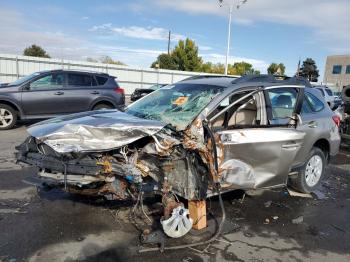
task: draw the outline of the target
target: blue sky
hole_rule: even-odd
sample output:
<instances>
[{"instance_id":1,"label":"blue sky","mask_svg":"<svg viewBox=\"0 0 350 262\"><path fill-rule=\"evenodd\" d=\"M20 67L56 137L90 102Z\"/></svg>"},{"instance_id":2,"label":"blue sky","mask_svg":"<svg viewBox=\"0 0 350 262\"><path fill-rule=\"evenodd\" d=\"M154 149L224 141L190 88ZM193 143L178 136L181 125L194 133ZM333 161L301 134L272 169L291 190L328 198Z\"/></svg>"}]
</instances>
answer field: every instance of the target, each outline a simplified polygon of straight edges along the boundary
<instances>
[{"instance_id":1,"label":"blue sky","mask_svg":"<svg viewBox=\"0 0 350 262\"><path fill-rule=\"evenodd\" d=\"M24 48L34 42L45 48L52 57L80 60L84 60L88 57L97 58L104 55L108 55L131 66L148 67L154 61L158 54L167 50L167 31L172 30L171 47L180 39L188 37L195 40L199 47L200 54L204 61L224 62L226 49L228 7L224 5L220 7L217 0L158 0L108 1L77 0L73 1L50 1L36 0L28 1L10 0L0 0L0 53L21 54ZM350 54L350 0L249 0L233 13L233 18L230 59L231 63L244 60L251 63L262 72L266 72L266 67L272 62L283 62L286 66L287 74L294 74L299 58L302 60L309 56L315 59L320 71L322 80L326 56L332 54Z\"/></svg>"}]
</instances>

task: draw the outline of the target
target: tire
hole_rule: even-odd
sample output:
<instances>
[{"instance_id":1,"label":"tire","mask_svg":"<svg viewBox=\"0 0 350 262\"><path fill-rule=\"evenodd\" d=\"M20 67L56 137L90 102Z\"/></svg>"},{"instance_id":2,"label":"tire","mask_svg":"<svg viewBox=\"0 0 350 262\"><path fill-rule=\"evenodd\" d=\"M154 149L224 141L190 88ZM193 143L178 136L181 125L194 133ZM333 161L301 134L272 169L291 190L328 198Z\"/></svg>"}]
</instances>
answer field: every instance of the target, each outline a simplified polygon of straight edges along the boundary
<instances>
[{"instance_id":1,"label":"tire","mask_svg":"<svg viewBox=\"0 0 350 262\"><path fill-rule=\"evenodd\" d=\"M93 110L97 110L110 109L114 109L115 107L109 104L101 103L98 104L93 107Z\"/></svg>"},{"instance_id":2,"label":"tire","mask_svg":"<svg viewBox=\"0 0 350 262\"><path fill-rule=\"evenodd\" d=\"M298 191L304 193L309 193L315 191L319 186L321 182L324 175L326 163L327 163L326 158L324 153L321 149L317 147L313 147L305 163L301 168L297 176L289 178L289 185Z\"/></svg>"},{"instance_id":3,"label":"tire","mask_svg":"<svg viewBox=\"0 0 350 262\"><path fill-rule=\"evenodd\" d=\"M15 125L17 121L17 113L12 107L5 104L0 104L0 130L5 130L12 129Z\"/></svg>"}]
</instances>

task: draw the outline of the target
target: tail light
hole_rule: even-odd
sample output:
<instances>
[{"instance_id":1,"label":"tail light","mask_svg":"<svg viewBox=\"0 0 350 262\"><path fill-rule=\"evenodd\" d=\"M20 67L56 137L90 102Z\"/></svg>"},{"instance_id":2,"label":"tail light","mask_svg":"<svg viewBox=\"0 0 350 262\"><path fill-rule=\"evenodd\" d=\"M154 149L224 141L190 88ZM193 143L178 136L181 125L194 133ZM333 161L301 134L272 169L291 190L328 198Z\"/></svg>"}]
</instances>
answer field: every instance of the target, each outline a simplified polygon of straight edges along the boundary
<instances>
[{"instance_id":1,"label":"tail light","mask_svg":"<svg viewBox=\"0 0 350 262\"><path fill-rule=\"evenodd\" d=\"M113 90L118 94L123 94L124 95L125 94L125 90L122 88L118 87Z\"/></svg>"},{"instance_id":2,"label":"tail light","mask_svg":"<svg viewBox=\"0 0 350 262\"><path fill-rule=\"evenodd\" d=\"M340 125L341 120L339 116L337 115L333 115L332 118L337 127L341 126Z\"/></svg>"}]
</instances>

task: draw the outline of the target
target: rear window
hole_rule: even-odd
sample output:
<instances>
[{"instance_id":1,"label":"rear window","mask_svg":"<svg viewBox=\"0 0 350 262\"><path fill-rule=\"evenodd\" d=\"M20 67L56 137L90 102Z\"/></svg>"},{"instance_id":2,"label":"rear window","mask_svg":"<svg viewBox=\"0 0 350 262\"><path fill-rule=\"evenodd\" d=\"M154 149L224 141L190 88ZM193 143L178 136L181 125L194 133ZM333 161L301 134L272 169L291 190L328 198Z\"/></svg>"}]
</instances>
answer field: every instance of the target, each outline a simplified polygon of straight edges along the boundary
<instances>
[{"instance_id":1,"label":"rear window","mask_svg":"<svg viewBox=\"0 0 350 262\"><path fill-rule=\"evenodd\" d=\"M305 98L309 104L310 107L313 112L317 112L321 111L324 107L324 103L315 96L312 94L308 92L305 92Z\"/></svg>"},{"instance_id":2,"label":"rear window","mask_svg":"<svg viewBox=\"0 0 350 262\"><path fill-rule=\"evenodd\" d=\"M103 85L107 82L108 78L100 76L96 76L95 75L96 79L98 85Z\"/></svg>"},{"instance_id":3,"label":"rear window","mask_svg":"<svg viewBox=\"0 0 350 262\"><path fill-rule=\"evenodd\" d=\"M68 74L68 85L71 86L90 86L95 85L93 79L91 75L85 74Z\"/></svg>"}]
</instances>

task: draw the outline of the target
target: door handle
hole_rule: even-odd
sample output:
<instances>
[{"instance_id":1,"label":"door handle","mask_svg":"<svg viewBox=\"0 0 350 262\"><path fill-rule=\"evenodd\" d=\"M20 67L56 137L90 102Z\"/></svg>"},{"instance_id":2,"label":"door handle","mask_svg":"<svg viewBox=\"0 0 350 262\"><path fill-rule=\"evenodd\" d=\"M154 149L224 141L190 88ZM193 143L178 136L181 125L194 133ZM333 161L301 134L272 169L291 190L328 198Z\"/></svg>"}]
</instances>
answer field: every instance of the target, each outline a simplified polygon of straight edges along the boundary
<instances>
[{"instance_id":1,"label":"door handle","mask_svg":"<svg viewBox=\"0 0 350 262\"><path fill-rule=\"evenodd\" d=\"M312 128L316 128L318 126L316 121L312 121L308 122L307 126L308 124L308 127Z\"/></svg>"},{"instance_id":2,"label":"door handle","mask_svg":"<svg viewBox=\"0 0 350 262\"><path fill-rule=\"evenodd\" d=\"M93 92L90 93L92 94L101 94L97 91L93 91Z\"/></svg>"},{"instance_id":3,"label":"door handle","mask_svg":"<svg viewBox=\"0 0 350 262\"><path fill-rule=\"evenodd\" d=\"M301 145L300 143L292 142L291 143L283 144L282 147L284 149L292 149L300 147Z\"/></svg>"},{"instance_id":4,"label":"door handle","mask_svg":"<svg viewBox=\"0 0 350 262\"><path fill-rule=\"evenodd\" d=\"M54 95L63 95L65 93L62 91L57 91L59 92L54 93Z\"/></svg>"}]
</instances>

